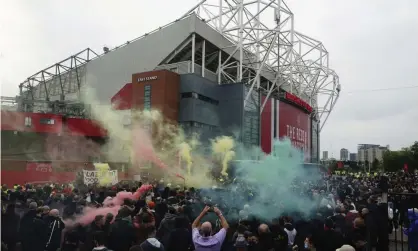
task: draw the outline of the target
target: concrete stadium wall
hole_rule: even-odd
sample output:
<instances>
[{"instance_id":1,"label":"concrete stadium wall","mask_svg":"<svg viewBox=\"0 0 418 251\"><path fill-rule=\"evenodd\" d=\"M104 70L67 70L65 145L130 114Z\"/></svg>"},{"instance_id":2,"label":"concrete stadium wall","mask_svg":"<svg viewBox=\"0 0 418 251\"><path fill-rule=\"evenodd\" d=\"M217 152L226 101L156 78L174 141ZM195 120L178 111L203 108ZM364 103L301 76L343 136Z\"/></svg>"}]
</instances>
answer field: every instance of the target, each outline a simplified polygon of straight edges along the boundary
<instances>
[{"instance_id":1,"label":"concrete stadium wall","mask_svg":"<svg viewBox=\"0 0 418 251\"><path fill-rule=\"evenodd\" d=\"M99 59L91 61L87 66L87 73L86 86L96 89L96 95L100 102L110 103L110 98L126 84L132 80L132 74L140 72L150 71L160 64L165 57L169 54L191 34L190 25L186 24L190 22L189 18L180 21L157 32L151 34L114 51L110 52Z\"/></svg>"}]
</instances>

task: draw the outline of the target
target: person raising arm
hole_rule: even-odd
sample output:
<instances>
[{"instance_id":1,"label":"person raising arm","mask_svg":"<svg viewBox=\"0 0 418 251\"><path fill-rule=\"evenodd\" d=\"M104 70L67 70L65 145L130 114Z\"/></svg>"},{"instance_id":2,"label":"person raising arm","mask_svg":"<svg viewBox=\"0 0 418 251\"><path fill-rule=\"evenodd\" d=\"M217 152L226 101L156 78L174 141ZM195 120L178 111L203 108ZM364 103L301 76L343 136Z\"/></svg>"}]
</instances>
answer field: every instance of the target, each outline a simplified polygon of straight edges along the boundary
<instances>
[{"instance_id":1,"label":"person raising arm","mask_svg":"<svg viewBox=\"0 0 418 251\"><path fill-rule=\"evenodd\" d=\"M219 218L221 222L222 228L219 232L212 236L212 224L209 222L205 222L201 225L200 230L198 227L201 220L206 214L210 210L210 206L206 206L200 214L195 220L192 225L192 232L193 242L195 246L196 251L210 250L213 251L220 251L223 242L226 236L226 232L229 226L226 220L219 209L215 207L213 210Z\"/></svg>"}]
</instances>

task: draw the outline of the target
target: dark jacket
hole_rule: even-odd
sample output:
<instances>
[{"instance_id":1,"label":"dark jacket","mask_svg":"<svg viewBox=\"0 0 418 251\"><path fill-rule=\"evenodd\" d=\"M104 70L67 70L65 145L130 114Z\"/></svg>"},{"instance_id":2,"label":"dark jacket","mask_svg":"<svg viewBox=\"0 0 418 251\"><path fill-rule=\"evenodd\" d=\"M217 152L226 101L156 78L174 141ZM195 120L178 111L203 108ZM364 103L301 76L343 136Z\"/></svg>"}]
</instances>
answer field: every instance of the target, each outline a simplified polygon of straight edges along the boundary
<instances>
[{"instance_id":1,"label":"dark jacket","mask_svg":"<svg viewBox=\"0 0 418 251\"><path fill-rule=\"evenodd\" d=\"M274 242L272 234L269 232L270 233L265 233L260 235L259 237L258 248L261 251L267 251L274 250Z\"/></svg>"},{"instance_id":2,"label":"dark jacket","mask_svg":"<svg viewBox=\"0 0 418 251\"><path fill-rule=\"evenodd\" d=\"M346 220L345 215L341 214L337 214L331 217L335 224L335 229L337 232L341 232L343 233L346 229Z\"/></svg>"},{"instance_id":3,"label":"dark jacket","mask_svg":"<svg viewBox=\"0 0 418 251\"><path fill-rule=\"evenodd\" d=\"M166 245L169 237L170 232L175 229L175 218L178 217L174 214L166 213L162 221L161 222L157 232L157 235L160 240L162 240L162 243Z\"/></svg>"},{"instance_id":4,"label":"dark jacket","mask_svg":"<svg viewBox=\"0 0 418 251\"><path fill-rule=\"evenodd\" d=\"M332 229L325 229L322 234L322 237L320 241L320 245L318 245L318 248L322 248L319 250L328 251L334 251L339 248L344 244L344 239L341 233L336 231Z\"/></svg>"},{"instance_id":5,"label":"dark jacket","mask_svg":"<svg viewBox=\"0 0 418 251\"><path fill-rule=\"evenodd\" d=\"M168 251L189 250L189 248L193 247L192 235L190 231L188 229L184 228L177 228L170 232L165 248Z\"/></svg>"},{"instance_id":6,"label":"dark jacket","mask_svg":"<svg viewBox=\"0 0 418 251\"><path fill-rule=\"evenodd\" d=\"M109 236L109 248L116 251L128 251L135 241L135 231L132 223L129 218L124 218L120 219L117 219L113 224L110 229Z\"/></svg>"},{"instance_id":7,"label":"dark jacket","mask_svg":"<svg viewBox=\"0 0 418 251\"><path fill-rule=\"evenodd\" d=\"M95 247L94 238L94 234L99 231L103 231L103 229L101 227L97 226L95 222L93 222L87 228L83 227L79 227L77 230L79 231L80 237L80 241L84 242L84 244L80 249L83 251L90 251Z\"/></svg>"},{"instance_id":8,"label":"dark jacket","mask_svg":"<svg viewBox=\"0 0 418 251\"><path fill-rule=\"evenodd\" d=\"M142 243L141 242L140 248L141 246L142 251L163 251L165 250L163 244L160 243L157 239L153 238L148 238L147 240ZM179 251L182 249L175 249Z\"/></svg>"},{"instance_id":9,"label":"dark jacket","mask_svg":"<svg viewBox=\"0 0 418 251\"><path fill-rule=\"evenodd\" d=\"M21 220L20 229L19 234L23 245L30 237L32 233L32 230L31 232L33 222L36 216L36 210L30 210L24 214Z\"/></svg>"},{"instance_id":10,"label":"dark jacket","mask_svg":"<svg viewBox=\"0 0 418 251\"><path fill-rule=\"evenodd\" d=\"M52 217L54 218L49 217L48 220L47 224L48 230L48 239L46 245L46 250L50 251L54 251L58 249L59 248L61 244L61 240L62 232L65 227L65 225L63 221L59 218Z\"/></svg>"},{"instance_id":11,"label":"dark jacket","mask_svg":"<svg viewBox=\"0 0 418 251\"><path fill-rule=\"evenodd\" d=\"M275 225L271 225L270 230L271 228L271 232L273 239L274 243L274 247L275 251L286 251L288 248L288 236L287 234L281 226L279 225L273 224Z\"/></svg>"},{"instance_id":12,"label":"dark jacket","mask_svg":"<svg viewBox=\"0 0 418 251\"><path fill-rule=\"evenodd\" d=\"M363 249L367 243L367 232L366 227L363 227L359 228L354 228L346 234L346 243L352 246L358 251L363 250Z\"/></svg>"},{"instance_id":13,"label":"dark jacket","mask_svg":"<svg viewBox=\"0 0 418 251\"><path fill-rule=\"evenodd\" d=\"M2 214L1 223L1 239L6 243L16 243L18 240L19 231L18 233L19 227L20 219L19 215L14 212L7 212L4 214Z\"/></svg>"},{"instance_id":14,"label":"dark jacket","mask_svg":"<svg viewBox=\"0 0 418 251\"><path fill-rule=\"evenodd\" d=\"M47 242L48 234L48 228L42 219L41 217L35 216L32 220L29 229L25 230L25 237L23 241L22 239L22 251L30 250L31 251L44 251Z\"/></svg>"}]
</instances>

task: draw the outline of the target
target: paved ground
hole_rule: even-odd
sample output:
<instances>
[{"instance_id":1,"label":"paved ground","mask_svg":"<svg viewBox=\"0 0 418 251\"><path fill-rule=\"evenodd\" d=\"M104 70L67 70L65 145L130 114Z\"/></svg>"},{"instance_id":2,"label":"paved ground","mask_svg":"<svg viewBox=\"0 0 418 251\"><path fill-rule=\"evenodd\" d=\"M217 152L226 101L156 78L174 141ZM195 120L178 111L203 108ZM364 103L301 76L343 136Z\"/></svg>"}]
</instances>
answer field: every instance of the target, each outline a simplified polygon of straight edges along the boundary
<instances>
[{"instance_id":1,"label":"paved ground","mask_svg":"<svg viewBox=\"0 0 418 251\"><path fill-rule=\"evenodd\" d=\"M408 251L408 247L407 243L408 241L408 237L405 235L403 233L401 229L397 229L397 230L394 229L392 233L389 237L390 243L390 251ZM394 240L396 239L397 241Z\"/></svg>"},{"instance_id":2,"label":"paved ground","mask_svg":"<svg viewBox=\"0 0 418 251\"><path fill-rule=\"evenodd\" d=\"M389 240L393 240L393 241L397 240L398 242L402 241L406 242L408 241L408 237L405 235L403 233L401 229L397 229L397 230L394 229L392 233L389 237Z\"/></svg>"},{"instance_id":3,"label":"paved ground","mask_svg":"<svg viewBox=\"0 0 418 251\"><path fill-rule=\"evenodd\" d=\"M391 251L408 251L408 247L407 243L404 242L402 246L401 243L390 242L389 249Z\"/></svg>"}]
</instances>

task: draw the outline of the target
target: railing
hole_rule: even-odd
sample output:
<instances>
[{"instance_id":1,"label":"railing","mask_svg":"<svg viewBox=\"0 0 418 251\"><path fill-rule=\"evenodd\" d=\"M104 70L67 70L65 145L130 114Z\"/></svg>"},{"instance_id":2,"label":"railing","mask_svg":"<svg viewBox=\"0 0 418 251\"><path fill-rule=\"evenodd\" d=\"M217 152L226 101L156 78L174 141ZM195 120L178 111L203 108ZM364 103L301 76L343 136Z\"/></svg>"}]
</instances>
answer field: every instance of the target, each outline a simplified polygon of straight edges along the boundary
<instances>
[{"instance_id":1,"label":"railing","mask_svg":"<svg viewBox=\"0 0 418 251\"><path fill-rule=\"evenodd\" d=\"M392 209L393 213L393 220L389 219L389 236L390 250L402 251L406 251L410 250L408 243L408 236L404 234L404 230L410 228L411 222L408 218L408 209L418 208L418 194L414 193L390 193L388 200L388 206ZM418 241L417 239L413 241Z\"/></svg>"}]
</instances>

